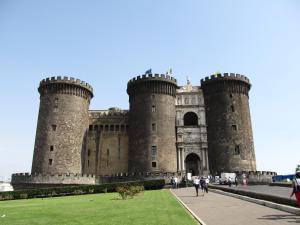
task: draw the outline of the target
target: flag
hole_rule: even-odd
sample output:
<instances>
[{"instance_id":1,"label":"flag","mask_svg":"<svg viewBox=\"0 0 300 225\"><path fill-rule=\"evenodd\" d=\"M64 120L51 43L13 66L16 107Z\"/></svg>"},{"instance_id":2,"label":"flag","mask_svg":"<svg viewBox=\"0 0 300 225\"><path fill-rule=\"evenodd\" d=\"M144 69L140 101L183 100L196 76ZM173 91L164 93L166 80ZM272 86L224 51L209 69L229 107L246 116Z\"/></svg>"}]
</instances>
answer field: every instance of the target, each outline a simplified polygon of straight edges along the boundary
<instances>
[{"instance_id":1,"label":"flag","mask_svg":"<svg viewBox=\"0 0 300 225\"><path fill-rule=\"evenodd\" d=\"M172 75L172 68L169 68L166 73L166 75Z\"/></svg>"},{"instance_id":2,"label":"flag","mask_svg":"<svg viewBox=\"0 0 300 225\"><path fill-rule=\"evenodd\" d=\"M152 69L148 69L145 73L146 74L152 74Z\"/></svg>"}]
</instances>

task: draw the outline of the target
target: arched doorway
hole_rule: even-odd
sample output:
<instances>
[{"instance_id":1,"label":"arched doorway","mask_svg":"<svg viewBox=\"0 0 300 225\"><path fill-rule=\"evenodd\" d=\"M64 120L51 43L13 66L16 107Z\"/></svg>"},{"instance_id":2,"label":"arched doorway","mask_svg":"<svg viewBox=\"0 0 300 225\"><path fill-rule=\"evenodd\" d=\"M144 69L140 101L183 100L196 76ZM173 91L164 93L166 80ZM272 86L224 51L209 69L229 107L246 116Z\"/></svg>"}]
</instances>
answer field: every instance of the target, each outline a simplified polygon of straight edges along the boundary
<instances>
[{"instance_id":1,"label":"arched doorway","mask_svg":"<svg viewBox=\"0 0 300 225\"><path fill-rule=\"evenodd\" d=\"M200 158L197 154L193 153L191 153L186 156L185 163L186 173L192 173L192 176L196 176L200 175L201 171L200 162Z\"/></svg>"},{"instance_id":2,"label":"arched doorway","mask_svg":"<svg viewBox=\"0 0 300 225\"><path fill-rule=\"evenodd\" d=\"M198 117L196 113L192 112L187 112L184 116L184 126L197 126L198 124Z\"/></svg>"}]
</instances>

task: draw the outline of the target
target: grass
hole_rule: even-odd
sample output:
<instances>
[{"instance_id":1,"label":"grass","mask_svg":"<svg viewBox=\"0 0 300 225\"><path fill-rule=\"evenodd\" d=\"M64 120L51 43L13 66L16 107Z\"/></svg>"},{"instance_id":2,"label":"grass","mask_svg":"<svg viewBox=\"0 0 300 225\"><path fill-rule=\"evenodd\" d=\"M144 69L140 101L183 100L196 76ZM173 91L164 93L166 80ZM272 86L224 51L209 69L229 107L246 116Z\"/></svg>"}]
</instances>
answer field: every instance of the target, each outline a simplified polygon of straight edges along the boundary
<instances>
[{"instance_id":1,"label":"grass","mask_svg":"<svg viewBox=\"0 0 300 225\"><path fill-rule=\"evenodd\" d=\"M53 198L6 201L0 202L0 225L53 225L63 225L67 224L78 225L128 225L170 225L181 225L198 224L181 205L177 201L168 190L157 190L155 191L146 191L142 194L132 199L122 200L117 193L97 194Z\"/></svg>"}]
</instances>

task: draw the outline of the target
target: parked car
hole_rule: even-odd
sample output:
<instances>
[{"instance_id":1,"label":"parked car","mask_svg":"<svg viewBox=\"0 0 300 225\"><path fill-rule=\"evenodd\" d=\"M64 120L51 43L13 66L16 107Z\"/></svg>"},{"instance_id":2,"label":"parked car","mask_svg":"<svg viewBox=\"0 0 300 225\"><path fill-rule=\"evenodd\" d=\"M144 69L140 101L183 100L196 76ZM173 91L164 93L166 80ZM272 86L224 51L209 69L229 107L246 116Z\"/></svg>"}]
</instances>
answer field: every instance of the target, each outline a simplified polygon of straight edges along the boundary
<instances>
[{"instance_id":1,"label":"parked car","mask_svg":"<svg viewBox=\"0 0 300 225\"><path fill-rule=\"evenodd\" d=\"M235 179L236 175L235 173L228 173L224 172L220 174L222 175L221 176L219 180L219 184L225 184L227 185L229 180L233 183Z\"/></svg>"}]
</instances>

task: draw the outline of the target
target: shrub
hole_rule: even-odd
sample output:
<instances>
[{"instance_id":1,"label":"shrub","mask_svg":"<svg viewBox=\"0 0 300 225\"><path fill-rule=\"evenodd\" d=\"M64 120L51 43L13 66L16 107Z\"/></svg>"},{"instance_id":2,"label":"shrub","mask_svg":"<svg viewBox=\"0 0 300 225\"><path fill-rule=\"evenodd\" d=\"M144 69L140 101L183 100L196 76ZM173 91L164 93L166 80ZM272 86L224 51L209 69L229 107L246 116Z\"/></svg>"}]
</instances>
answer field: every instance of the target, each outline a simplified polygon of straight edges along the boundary
<instances>
[{"instance_id":1,"label":"shrub","mask_svg":"<svg viewBox=\"0 0 300 225\"><path fill-rule=\"evenodd\" d=\"M133 197L137 195L144 190L144 187L142 186L138 186L122 185L124 186L120 186L116 188L116 190L119 194L123 200L128 198L129 197L133 198Z\"/></svg>"}]
</instances>

